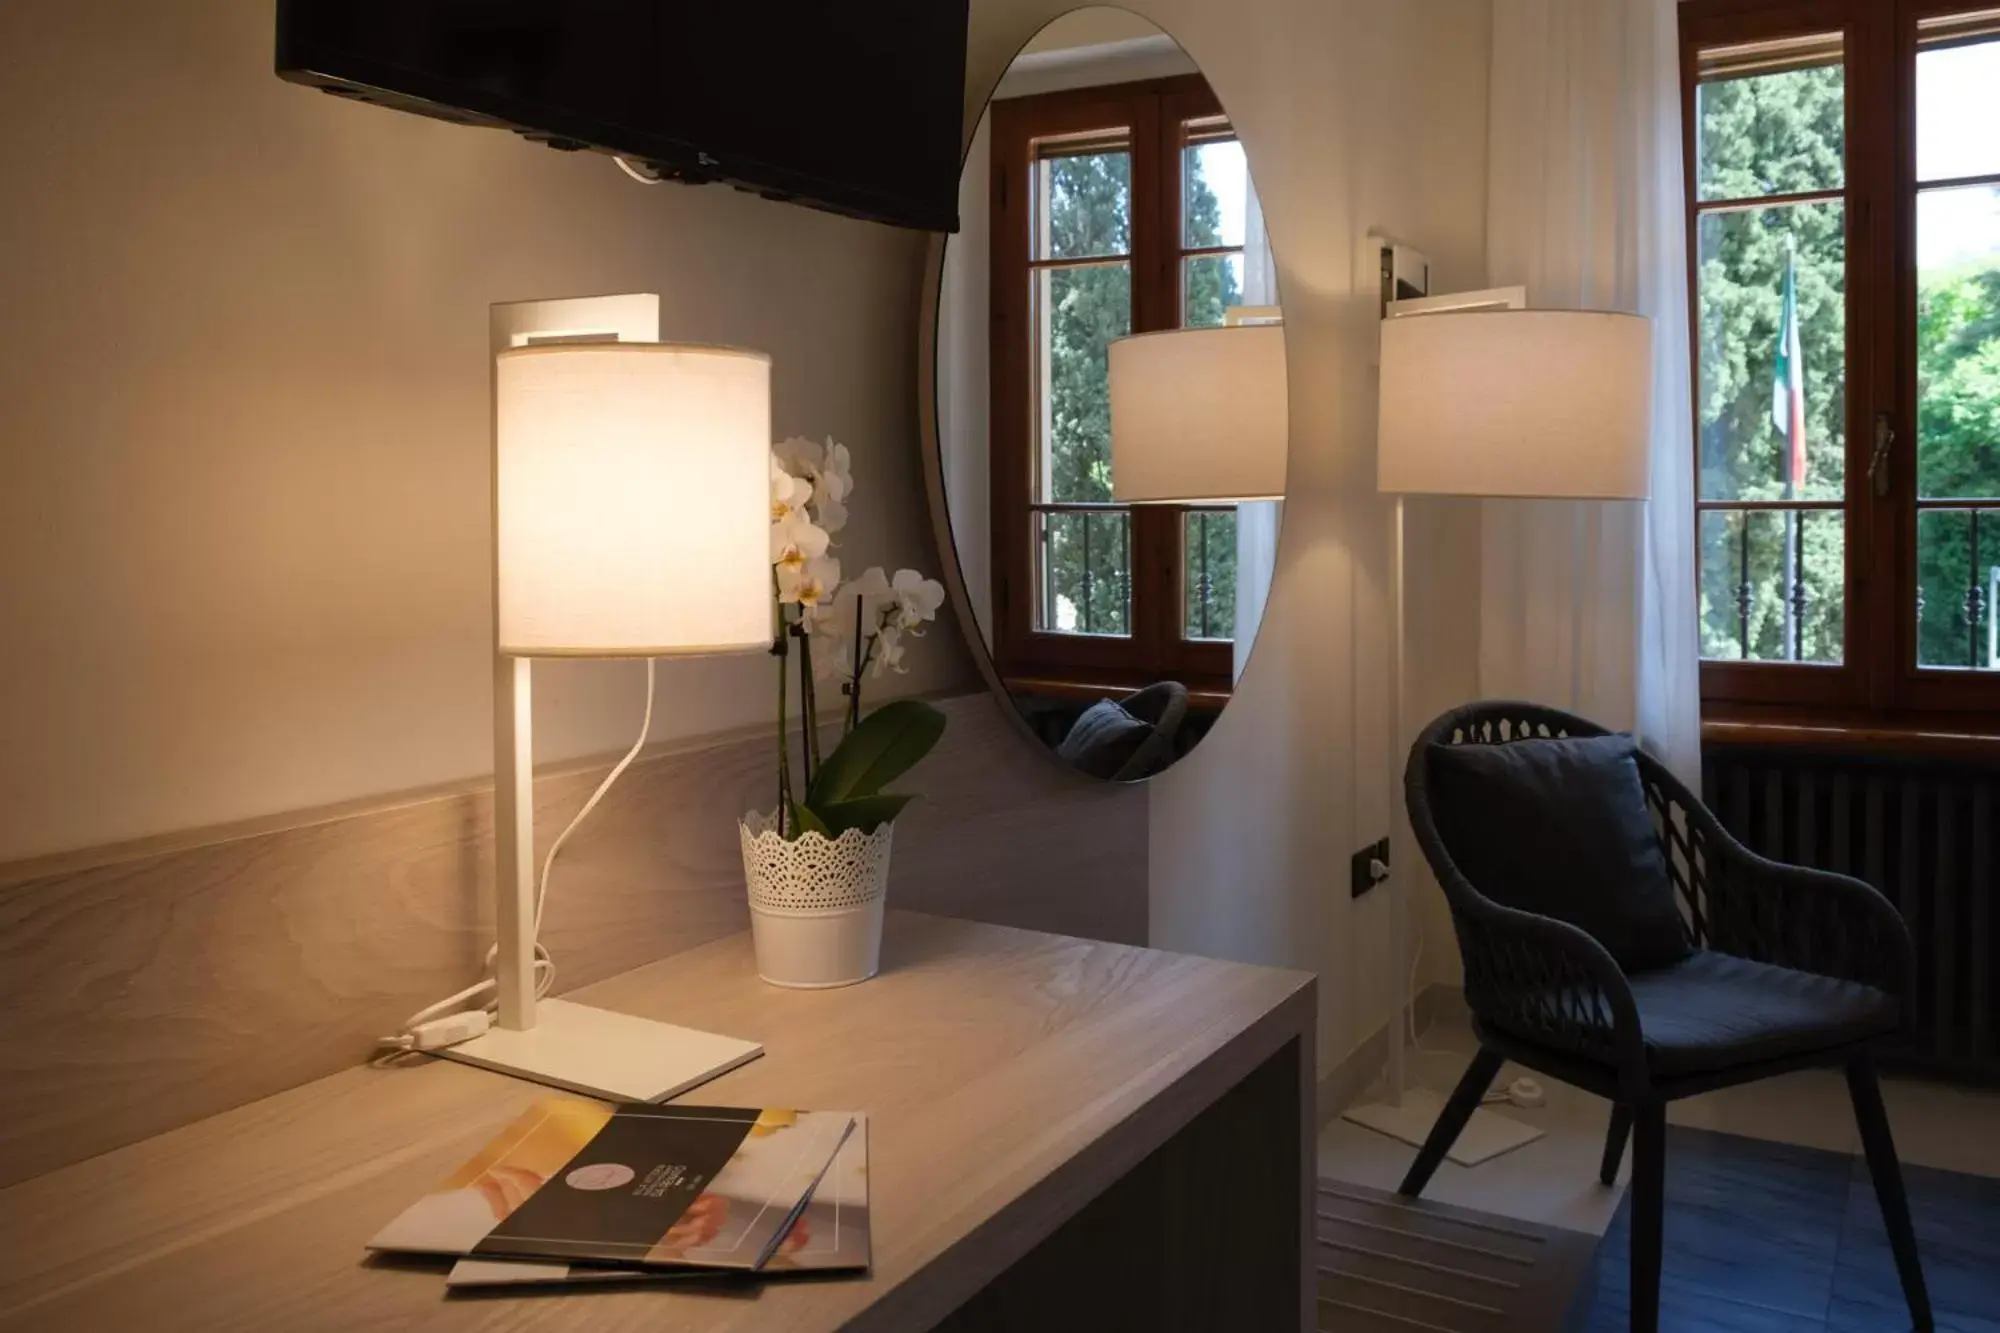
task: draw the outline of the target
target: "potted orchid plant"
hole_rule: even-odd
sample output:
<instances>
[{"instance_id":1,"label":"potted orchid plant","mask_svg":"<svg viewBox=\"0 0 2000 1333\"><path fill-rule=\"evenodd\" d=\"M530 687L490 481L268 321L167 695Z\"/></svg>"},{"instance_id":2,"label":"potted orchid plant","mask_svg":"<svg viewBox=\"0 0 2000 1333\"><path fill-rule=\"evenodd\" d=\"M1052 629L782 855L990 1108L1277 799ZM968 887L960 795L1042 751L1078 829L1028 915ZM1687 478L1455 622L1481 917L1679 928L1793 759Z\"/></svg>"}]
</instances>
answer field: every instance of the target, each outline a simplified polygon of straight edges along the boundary
<instances>
[{"instance_id":1,"label":"potted orchid plant","mask_svg":"<svg viewBox=\"0 0 2000 1333\"><path fill-rule=\"evenodd\" d=\"M760 974L774 984L811 987L850 984L876 971L894 819L914 796L885 790L933 749L946 727L943 713L926 703L903 698L863 712L863 681L903 672L907 640L921 637L943 602L943 586L908 568L891 577L877 566L844 583L833 540L845 525L853 483L849 450L836 442L791 438L774 447L771 462L771 549L777 685L776 805L770 813L745 816L740 831ZM838 686L840 739L829 748L819 690L828 683ZM794 679L801 723L795 743L789 721Z\"/></svg>"}]
</instances>

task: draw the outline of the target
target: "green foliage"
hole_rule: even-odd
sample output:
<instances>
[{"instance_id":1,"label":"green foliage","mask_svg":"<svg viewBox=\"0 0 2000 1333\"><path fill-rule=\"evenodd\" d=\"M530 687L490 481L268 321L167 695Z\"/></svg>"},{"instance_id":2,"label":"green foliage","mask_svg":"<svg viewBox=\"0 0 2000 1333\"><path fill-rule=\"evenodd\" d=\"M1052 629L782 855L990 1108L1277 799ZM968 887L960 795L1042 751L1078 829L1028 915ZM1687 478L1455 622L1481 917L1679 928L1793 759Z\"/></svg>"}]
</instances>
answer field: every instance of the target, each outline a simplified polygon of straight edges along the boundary
<instances>
[{"instance_id":1,"label":"green foliage","mask_svg":"<svg viewBox=\"0 0 2000 1333\"><path fill-rule=\"evenodd\" d=\"M1710 500L1764 500L1784 497L1786 442L1771 420L1772 384L1787 249L1795 248L1810 462L1803 499L1839 500L1845 494L1845 218L1837 202L1733 212L1703 217L1699 233L1699 447L1701 495ZM1918 300L1918 451L1921 491L1927 498L2000 496L2000 255L1954 269L1921 271ZM1705 84L1700 92L1699 187L1703 199L1729 199L1837 187L1841 180L1844 84L1840 68L1828 67ZM1785 522L1774 514L1749 518L1750 628L1746 654L1735 600L1743 554L1743 517L1710 512L1701 530L1701 642L1704 657L1784 659ZM1964 599L1973 582L1969 520L1962 512L1926 516L1918 531L1918 566L1924 600L1919 649L1924 664L1965 665L1969 646ZM1838 661L1843 657L1845 533L1836 514L1802 519L1797 534L1807 598L1802 637L1805 660ZM2000 563L2000 512L1982 518L1981 568Z\"/></svg>"},{"instance_id":2,"label":"green foliage","mask_svg":"<svg viewBox=\"0 0 2000 1333\"><path fill-rule=\"evenodd\" d=\"M943 712L926 703L905 699L883 705L852 728L816 772L805 805L835 836L846 827L870 828L895 817L910 797L884 794L881 789L916 765L939 741L947 724Z\"/></svg>"},{"instance_id":3,"label":"green foliage","mask_svg":"<svg viewBox=\"0 0 2000 1333\"><path fill-rule=\"evenodd\" d=\"M837 837L850 828L858 828L870 833L882 824L893 821L915 796L908 794L880 794L848 801L831 803L822 807L819 812L823 819L822 831L829 837Z\"/></svg>"}]
</instances>

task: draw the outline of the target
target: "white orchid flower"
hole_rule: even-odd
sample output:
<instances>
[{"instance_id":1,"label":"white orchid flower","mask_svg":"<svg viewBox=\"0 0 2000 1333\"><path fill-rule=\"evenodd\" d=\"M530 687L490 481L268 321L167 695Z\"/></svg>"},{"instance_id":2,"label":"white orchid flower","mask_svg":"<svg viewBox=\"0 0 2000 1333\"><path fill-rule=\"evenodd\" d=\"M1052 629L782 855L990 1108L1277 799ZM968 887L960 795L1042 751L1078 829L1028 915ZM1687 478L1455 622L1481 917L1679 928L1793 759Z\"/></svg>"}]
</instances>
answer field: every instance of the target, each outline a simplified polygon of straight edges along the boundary
<instances>
[{"instance_id":1,"label":"white orchid flower","mask_svg":"<svg viewBox=\"0 0 2000 1333\"><path fill-rule=\"evenodd\" d=\"M770 558L781 574L788 570L797 575L807 564L825 557L831 543L830 535L799 513L783 524L773 524L770 535Z\"/></svg>"},{"instance_id":2,"label":"white orchid flower","mask_svg":"<svg viewBox=\"0 0 2000 1333\"><path fill-rule=\"evenodd\" d=\"M934 620L944 598L944 589L938 581L926 578L914 569L898 570L891 586L895 607L893 622L898 629L921 634L920 624Z\"/></svg>"},{"instance_id":3,"label":"white orchid flower","mask_svg":"<svg viewBox=\"0 0 2000 1333\"><path fill-rule=\"evenodd\" d=\"M883 569L877 566L867 568L858 578L849 582L842 590L843 597L857 597L872 608L885 602L891 595L891 585ZM853 609L850 602L849 609L851 614Z\"/></svg>"},{"instance_id":4,"label":"white orchid flower","mask_svg":"<svg viewBox=\"0 0 2000 1333\"><path fill-rule=\"evenodd\" d=\"M805 517L803 512L813 493L811 483L788 473L774 456L771 460L771 520L774 526L787 524L796 519Z\"/></svg>"},{"instance_id":5,"label":"white orchid flower","mask_svg":"<svg viewBox=\"0 0 2000 1333\"><path fill-rule=\"evenodd\" d=\"M848 511L845 505L838 501L827 497L816 485L813 491L815 509L819 525L831 534L844 528L848 520Z\"/></svg>"},{"instance_id":6,"label":"white orchid flower","mask_svg":"<svg viewBox=\"0 0 2000 1333\"><path fill-rule=\"evenodd\" d=\"M845 502L853 490L850 451L829 436L825 444L820 465L814 475L814 494L822 525L836 532L845 524L847 517Z\"/></svg>"},{"instance_id":7,"label":"white orchid flower","mask_svg":"<svg viewBox=\"0 0 2000 1333\"><path fill-rule=\"evenodd\" d=\"M802 619L805 630L811 636L814 672L819 677L846 677L851 674L853 653L853 620L851 600L845 598L843 594L807 609Z\"/></svg>"},{"instance_id":8,"label":"white orchid flower","mask_svg":"<svg viewBox=\"0 0 2000 1333\"><path fill-rule=\"evenodd\" d=\"M851 455L849 449L829 436L825 443L818 474L833 488L834 498L843 500L852 493L853 487Z\"/></svg>"},{"instance_id":9,"label":"white orchid flower","mask_svg":"<svg viewBox=\"0 0 2000 1333\"><path fill-rule=\"evenodd\" d=\"M901 631L893 621L880 629L874 645L871 674L877 678L892 672L903 675L907 670L903 663L904 650L901 640Z\"/></svg>"},{"instance_id":10,"label":"white orchid flower","mask_svg":"<svg viewBox=\"0 0 2000 1333\"><path fill-rule=\"evenodd\" d=\"M838 559L822 557L806 561L796 569L780 564L777 571L780 602L813 608L831 600L841 578Z\"/></svg>"},{"instance_id":11,"label":"white orchid flower","mask_svg":"<svg viewBox=\"0 0 2000 1333\"><path fill-rule=\"evenodd\" d=\"M816 477L822 467L823 455L822 445L803 437L794 436L786 439L773 446L773 454L783 469L792 476L810 482Z\"/></svg>"}]
</instances>

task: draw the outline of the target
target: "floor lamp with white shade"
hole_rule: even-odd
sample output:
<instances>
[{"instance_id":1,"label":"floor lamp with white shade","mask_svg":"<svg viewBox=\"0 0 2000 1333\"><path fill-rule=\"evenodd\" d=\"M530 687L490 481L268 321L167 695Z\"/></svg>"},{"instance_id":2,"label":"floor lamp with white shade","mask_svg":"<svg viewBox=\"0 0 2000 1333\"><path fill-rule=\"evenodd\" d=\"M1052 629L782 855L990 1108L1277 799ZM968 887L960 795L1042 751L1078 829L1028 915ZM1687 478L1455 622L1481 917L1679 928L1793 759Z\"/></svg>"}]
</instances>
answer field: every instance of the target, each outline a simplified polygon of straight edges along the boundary
<instances>
[{"instance_id":1,"label":"floor lamp with white shade","mask_svg":"<svg viewBox=\"0 0 2000 1333\"><path fill-rule=\"evenodd\" d=\"M1405 718L1405 496L1414 495L1528 499L1643 500L1648 496L1652 400L1652 327L1644 317L1606 312L1486 309L1415 315L1387 320L1382 326L1377 489L1395 497L1390 597L1394 615L1391 714L1396 723L1391 791L1400 795ZM1444 1105L1434 1093L1408 1087L1405 1047L1413 978L1408 975L1411 860L1400 846L1392 852L1392 947L1397 995L1389 1047L1388 1098L1349 1110L1348 1119L1420 1146ZM1452 1151L1454 1159L1469 1165L1534 1138L1535 1132L1496 1116L1476 1115Z\"/></svg>"}]
</instances>

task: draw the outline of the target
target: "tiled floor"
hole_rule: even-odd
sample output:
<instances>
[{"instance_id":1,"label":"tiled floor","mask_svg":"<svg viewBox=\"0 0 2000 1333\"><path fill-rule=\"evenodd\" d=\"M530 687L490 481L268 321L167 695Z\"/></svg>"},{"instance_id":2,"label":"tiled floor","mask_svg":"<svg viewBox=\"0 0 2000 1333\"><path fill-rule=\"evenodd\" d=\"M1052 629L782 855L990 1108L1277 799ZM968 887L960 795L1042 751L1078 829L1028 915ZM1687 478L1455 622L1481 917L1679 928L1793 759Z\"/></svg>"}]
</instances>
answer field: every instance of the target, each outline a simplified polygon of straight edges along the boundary
<instances>
[{"instance_id":1,"label":"tiled floor","mask_svg":"<svg viewBox=\"0 0 2000 1333\"><path fill-rule=\"evenodd\" d=\"M1891 1333L1911 1327L1871 1184L1863 1163L1847 1154L1676 1127L1669 1129L1662 1304L1662 1333ZM1905 1178L1939 1331L1946 1333L2000 1333L2000 1180L1909 1166ZM1594 1302L1580 1326L1587 1333L1622 1333L1628 1326L1627 1209L1621 1208L1599 1251Z\"/></svg>"},{"instance_id":2,"label":"tiled floor","mask_svg":"<svg viewBox=\"0 0 2000 1333\"><path fill-rule=\"evenodd\" d=\"M1690 1100L1671 1107L1664 1333L1894 1333L1909 1326L1866 1172L1844 1080L1836 1071L1816 1071ZM1891 1080L1883 1091L1912 1199L1940 1329L1953 1333L2000 1333L2000 1094ZM1425 1197L1512 1218L1608 1235L1601 1259L1602 1292L1588 1328L1594 1333L1623 1328L1626 1257L1622 1188L1606 1189L1595 1180L1609 1110L1600 1100L1551 1084L1546 1107L1531 1111L1501 1104L1495 1112L1545 1128L1545 1139L1474 1168L1443 1164ZM1416 1150L1352 1124L1335 1120L1319 1136L1321 1176L1393 1190ZM1456 1082L1474 1043L1463 1026L1442 1025L1425 1034L1425 1046L1443 1053L1412 1055L1413 1081L1444 1092ZM1524 1071L1508 1067L1496 1087Z\"/></svg>"}]
</instances>

